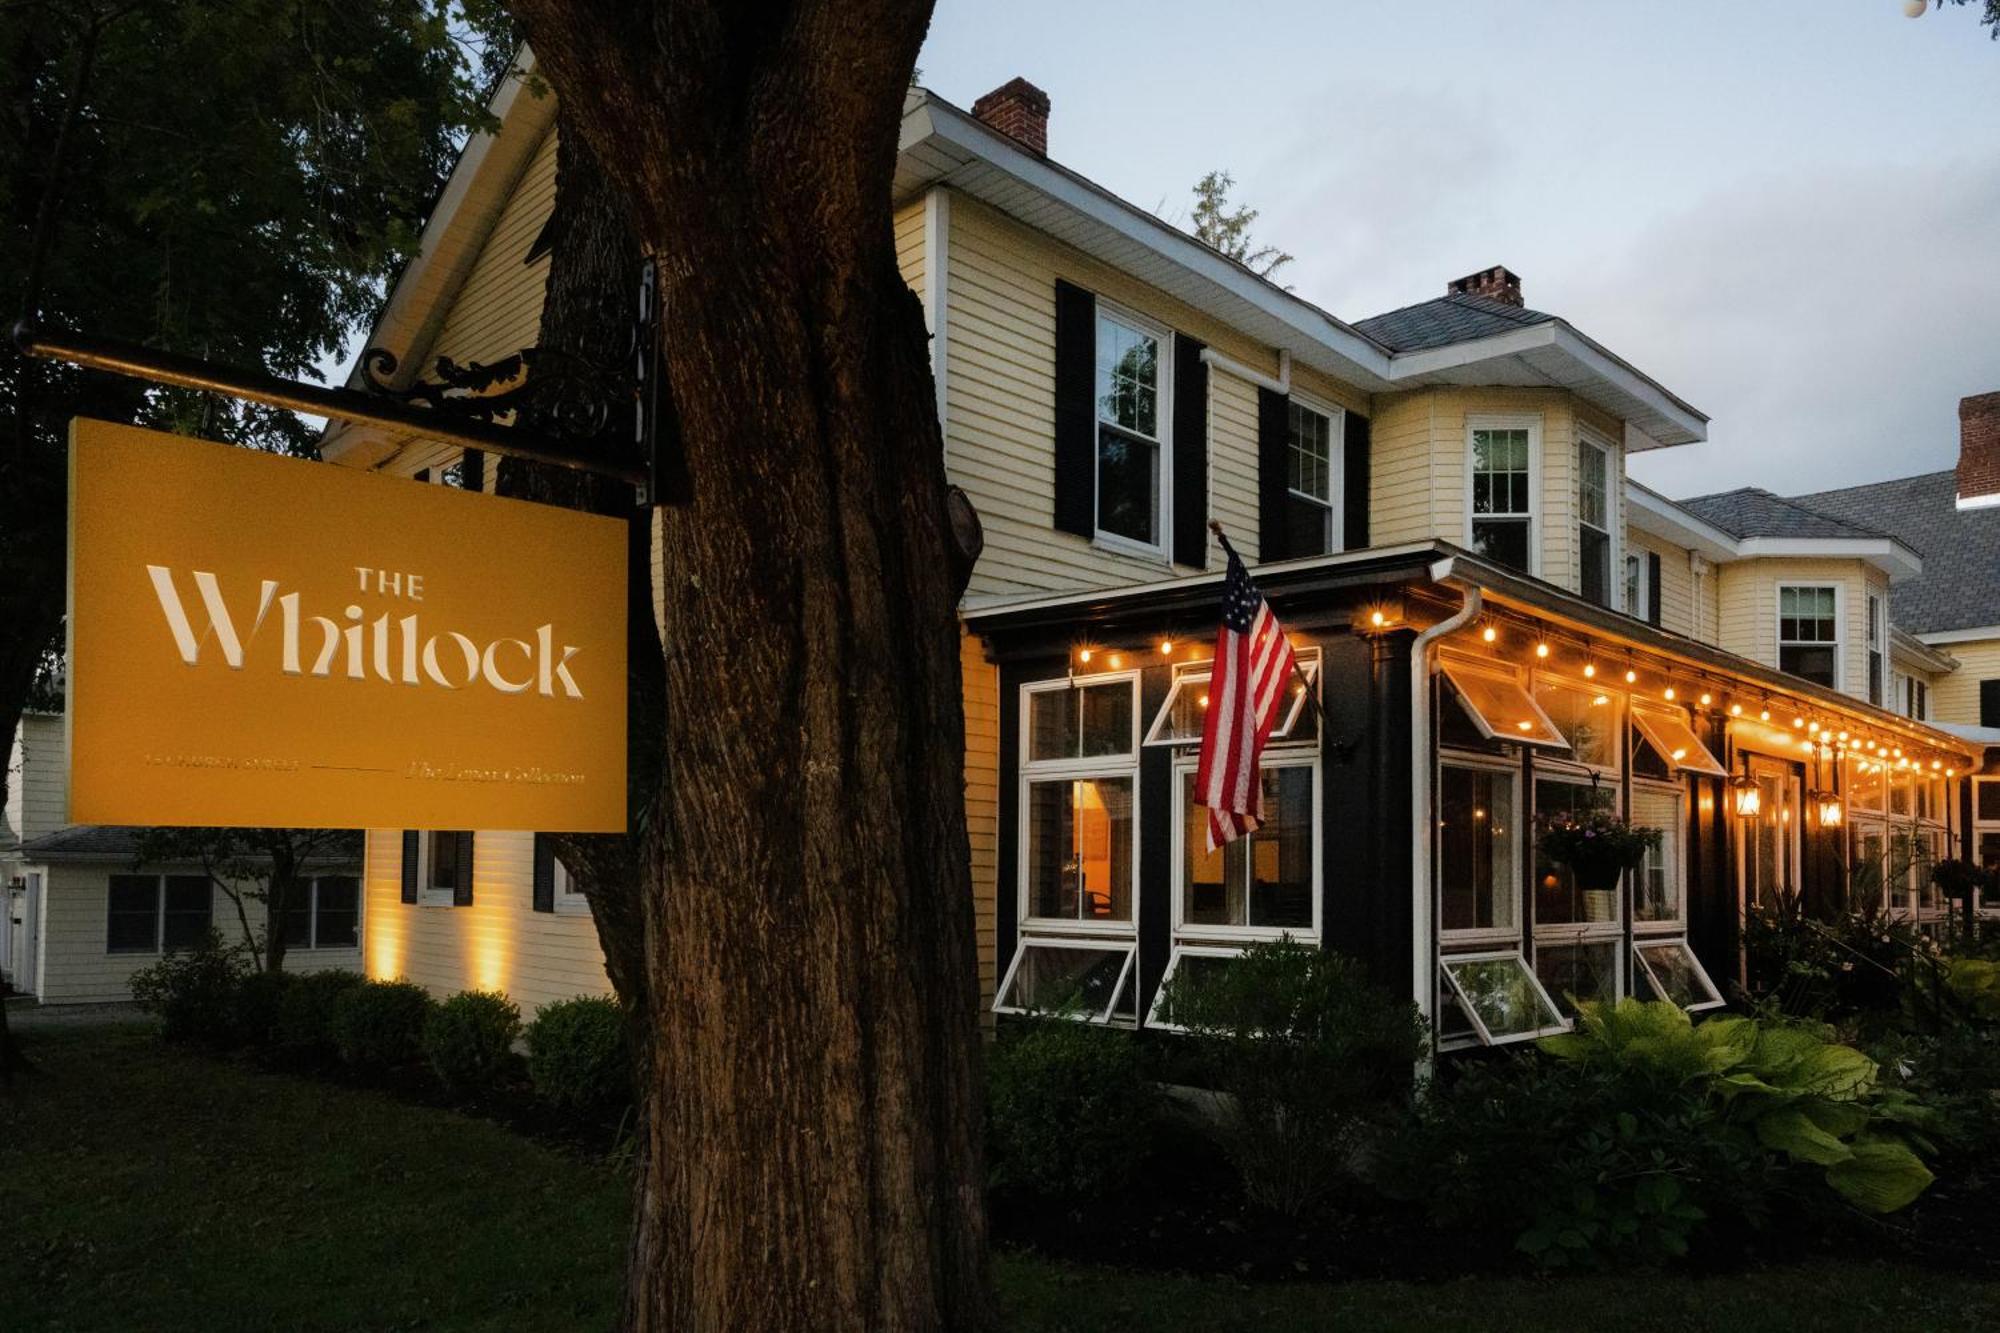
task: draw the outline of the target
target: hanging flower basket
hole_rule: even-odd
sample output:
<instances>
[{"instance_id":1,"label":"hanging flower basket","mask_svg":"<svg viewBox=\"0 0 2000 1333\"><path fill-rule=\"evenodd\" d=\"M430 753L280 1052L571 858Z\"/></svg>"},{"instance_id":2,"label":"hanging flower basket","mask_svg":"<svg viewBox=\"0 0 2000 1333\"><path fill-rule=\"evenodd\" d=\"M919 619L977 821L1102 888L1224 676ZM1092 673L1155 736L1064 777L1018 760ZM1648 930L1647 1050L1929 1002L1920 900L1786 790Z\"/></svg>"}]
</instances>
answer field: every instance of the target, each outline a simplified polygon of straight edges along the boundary
<instances>
[{"instance_id":1,"label":"hanging flower basket","mask_svg":"<svg viewBox=\"0 0 2000 1333\"><path fill-rule=\"evenodd\" d=\"M1569 868L1580 891L1603 895L1615 890L1621 875L1643 863L1648 852L1658 847L1662 836L1660 829L1635 826L1603 810L1565 813L1545 817L1539 821L1539 848L1545 858Z\"/></svg>"}]
</instances>

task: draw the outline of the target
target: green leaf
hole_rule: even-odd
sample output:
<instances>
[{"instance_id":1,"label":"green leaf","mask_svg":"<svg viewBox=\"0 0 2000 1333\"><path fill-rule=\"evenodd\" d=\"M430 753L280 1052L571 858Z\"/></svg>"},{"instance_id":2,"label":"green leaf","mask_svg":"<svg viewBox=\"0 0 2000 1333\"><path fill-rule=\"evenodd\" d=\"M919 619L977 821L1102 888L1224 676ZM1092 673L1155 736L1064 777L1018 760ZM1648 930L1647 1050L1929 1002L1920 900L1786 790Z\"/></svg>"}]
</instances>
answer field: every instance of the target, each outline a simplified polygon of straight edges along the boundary
<instances>
[{"instance_id":1,"label":"green leaf","mask_svg":"<svg viewBox=\"0 0 2000 1333\"><path fill-rule=\"evenodd\" d=\"M1830 1166L1825 1174L1828 1184L1855 1205L1867 1211L1887 1214L1903 1208L1920 1196L1935 1177L1907 1145L1895 1140L1877 1140L1855 1144L1848 1159Z\"/></svg>"},{"instance_id":2,"label":"green leaf","mask_svg":"<svg viewBox=\"0 0 2000 1333\"><path fill-rule=\"evenodd\" d=\"M1755 1126L1759 1140L1765 1147L1782 1152L1796 1159L1827 1166L1846 1161L1854 1152L1841 1139L1819 1127L1807 1113L1795 1106L1786 1105L1775 1108L1758 1117Z\"/></svg>"}]
</instances>

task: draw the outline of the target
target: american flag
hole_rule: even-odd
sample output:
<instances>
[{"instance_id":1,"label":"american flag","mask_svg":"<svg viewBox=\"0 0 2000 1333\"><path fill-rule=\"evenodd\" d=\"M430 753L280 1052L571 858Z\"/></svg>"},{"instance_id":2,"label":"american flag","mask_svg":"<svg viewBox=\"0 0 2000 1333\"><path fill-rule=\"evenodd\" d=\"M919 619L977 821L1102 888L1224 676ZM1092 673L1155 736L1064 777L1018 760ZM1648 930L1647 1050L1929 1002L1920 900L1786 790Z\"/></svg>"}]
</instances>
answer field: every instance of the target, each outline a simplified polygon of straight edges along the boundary
<instances>
[{"instance_id":1,"label":"american flag","mask_svg":"<svg viewBox=\"0 0 2000 1333\"><path fill-rule=\"evenodd\" d=\"M1196 783L1197 801L1208 809L1208 850L1213 850L1257 828L1262 821L1259 760L1286 698L1285 686L1294 669L1294 653L1283 629L1226 538L1221 541L1228 558L1219 631L1214 656Z\"/></svg>"}]
</instances>

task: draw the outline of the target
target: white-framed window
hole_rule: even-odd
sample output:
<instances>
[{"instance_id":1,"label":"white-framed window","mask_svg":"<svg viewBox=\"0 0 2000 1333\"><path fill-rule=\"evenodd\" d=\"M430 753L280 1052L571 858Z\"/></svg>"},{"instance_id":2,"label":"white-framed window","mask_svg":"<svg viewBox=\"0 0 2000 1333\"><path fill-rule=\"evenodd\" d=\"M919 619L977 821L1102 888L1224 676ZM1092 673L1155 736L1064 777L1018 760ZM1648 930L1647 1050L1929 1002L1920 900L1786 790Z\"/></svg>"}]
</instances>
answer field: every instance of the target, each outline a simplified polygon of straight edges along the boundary
<instances>
[{"instance_id":1,"label":"white-framed window","mask_svg":"<svg viewBox=\"0 0 2000 1333\"><path fill-rule=\"evenodd\" d=\"M1787 585L1778 588L1778 665L1780 670L1831 688L1840 688L1840 642L1839 613L1840 591L1837 585Z\"/></svg>"},{"instance_id":2,"label":"white-framed window","mask_svg":"<svg viewBox=\"0 0 2000 1333\"><path fill-rule=\"evenodd\" d=\"M1665 1000L1691 1012L1718 1007L1724 1002L1714 983L1684 938L1675 936L1660 938L1635 938L1632 955L1635 990L1643 998Z\"/></svg>"},{"instance_id":3,"label":"white-framed window","mask_svg":"<svg viewBox=\"0 0 2000 1333\"><path fill-rule=\"evenodd\" d=\"M1535 869L1534 971L1564 1013L1572 1012L1576 1002L1591 1000L1613 1001L1626 993L1623 974L1624 908L1620 887L1580 883L1570 868L1545 859L1537 848ZM1552 765L1537 768L1533 789L1534 815L1539 819L1566 812L1582 813L1591 809L1616 810L1619 805L1619 785L1598 771L1580 771ZM1622 723L1614 727L1612 747L1622 752L1625 746Z\"/></svg>"},{"instance_id":4,"label":"white-framed window","mask_svg":"<svg viewBox=\"0 0 2000 1333\"><path fill-rule=\"evenodd\" d=\"M212 925L214 885L206 874L172 874L132 873L109 875L107 898L106 953L156 953L194 948L201 943Z\"/></svg>"},{"instance_id":5,"label":"white-framed window","mask_svg":"<svg viewBox=\"0 0 2000 1333\"><path fill-rule=\"evenodd\" d=\"M319 876L295 884L284 917L283 926L287 949L353 949L359 946L360 901L360 881L352 876Z\"/></svg>"},{"instance_id":6,"label":"white-framed window","mask_svg":"<svg viewBox=\"0 0 2000 1333\"><path fill-rule=\"evenodd\" d=\"M1020 865L1020 921L1052 929L1131 935L1136 918L1138 783L1138 672L1127 672L1027 683L1021 688Z\"/></svg>"},{"instance_id":7,"label":"white-framed window","mask_svg":"<svg viewBox=\"0 0 2000 1333\"><path fill-rule=\"evenodd\" d=\"M1175 765L1174 920L1176 936L1234 939L1318 938L1320 931L1320 770L1316 751L1266 751L1260 767L1264 821L1259 828L1211 852L1207 846L1207 810L1195 801L1196 761L1190 755Z\"/></svg>"},{"instance_id":8,"label":"white-framed window","mask_svg":"<svg viewBox=\"0 0 2000 1333\"><path fill-rule=\"evenodd\" d=\"M1668 773L1691 772L1727 779L1728 772L1690 725L1685 713L1679 709L1648 705L1642 706L1634 702L1632 719L1636 733L1655 754Z\"/></svg>"},{"instance_id":9,"label":"white-framed window","mask_svg":"<svg viewBox=\"0 0 2000 1333\"><path fill-rule=\"evenodd\" d=\"M1211 671L1209 662L1178 665L1169 692L1148 728L1143 744L1149 746L1175 746L1198 745L1202 737ZM1317 715L1308 696L1308 689L1317 693L1320 659L1317 648L1300 650L1296 656L1303 682L1295 678L1287 683L1291 703L1279 717L1270 737L1271 743L1317 739Z\"/></svg>"},{"instance_id":10,"label":"white-framed window","mask_svg":"<svg viewBox=\"0 0 2000 1333\"><path fill-rule=\"evenodd\" d=\"M2000 867L2000 777L1978 777L1973 780L1971 829L1972 833L1973 857L1977 864L1989 869ZM2000 898L1988 898L1983 891L1977 907L1984 913L2000 912Z\"/></svg>"},{"instance_id":11,"label":"white-framed window","mask_svg":"<svg viewBox=\"0 0 2000 1333\"><path fill-rule=\"evenodd\" d=\"M1096 407L1097 411L1096 518L1097 539L1105 544L1160 556L1167 550L1172 472L1170 465L1171 333L1160 325L1099 300L1096 327Z\"/></svg>"},{"instance_id":12,"label":"white-framed window","mask_svg":"<svg viewBox=\"0 0 2000 1333\"><path fill-rule=\"evenodd\" d=\"M1492 561L1533 575L1540 569L1536 523L1539 506L1540 424L1537 418L1473 418L1467 423L1467 544L1474 552Z\"/></svg>"},{"instance_id":13,"label":"white-framed window","mask_svg":"<svg viewBox=\"0 0 2000 1333\"><path fill-rule=\"evenodd\" d=\"M1867 598L1866 632L1867 636L1867 698L1870 703L1879 706L1884 704L1885 634L1882 598L1871 592Z\"/></svg>"},{"instance_id":14,"label":"white-framed window","mask_svg":"<svg viewBox=\"0 0 2000 1333\"><path fill-rule=\"evenodd\" d=\"M1521 851L1526 833L1520 791L1520 768L1516 763L1487 756L1441 753L1438 774L1438 818L1439 930L1444 941L1519 940L1521 931Z\"/></svg>"},{"instance_id":15,"label":"white-framed window","mask_svg":"<svg viewBox=\"0 0 2000 1333\"><path fill-rule=\"evenodd\" d=\"M1289 438L1287 450L1286 549L1293 556L1334 553L1343 549L1342 477L1344 442L1344 413L1338 408L1328 408L1294 393L1289 402Z\"/></svg>"},{"instance_id":16,"label":"white-framed window","mask_svg":"<svg viewBox=\"0 0 2000 1333\"><path fill-rule=\"evenodd\" d=\"M419 906L450 907L455 904L461 878L469 880L473 867L459 864L471 839L462 839L459 831L425 830L418 833L417 899Z\"/></svg>"},{"instance_id":17,"label":"white-framed window","mask_svg":"<svg viewBox=\"0 0 2000 1333\"><path fill-rule=\"evenodd\" d=\"M1598 687L1594 681L1569 679L1537 671L1533 680L1533 700L1567 741L1570 761L1612 779L1622 773L1625 750L1625 695L1621 692Z\"/></svg>"},{"instance_id":18,"label":"white-framed window","mask_svg":"<svg viewBox=\"0 0 2000 1333\"><path fill-rule=\"evenodd\" d=\"M1440 961L1441 989L1449 1012L1440 1022L1440 1035L1448 1045L1456 1038L1472 1037L1485 1046L1529 1040L1569 1028L1545 987L1517 950L1443 955Z\"/></svg>"},{"instance_id":19,"label":"white-framed window","mask_svg":"<svg viewBox=\"0 0 2000 1333\"><path fill-rule=\"evenodd\" d=\"M552 909L555 914L589 916L591 911L589 900L578 887L568 867L559 857L553 857L551 866L552 888Z\"/></svg>"},{"instance_id":20,"label":"white-framed window","mask_svg":"<svg viewBox=\"0 0 2000 1333\"><path fill-rule=\"evenodd\" d=\"M1518 671L1504 664L1442 654L1438 665L1465 716L1485 739L1552 749L1570 749L1571 742L1526 688Z\"/></svg>"},{"instance_id":21,"label":"white-framed window","mask_svg":"<svg viewBox=\"0 0 2000 1333\"><path fill-rule=\"evenodd\" d=\"M1576 468L1577 542L1580 562L1578 592L1584 599L1605 607L1612 606L1614 540L1612 474L1609 448L1590 439L1580 437L1577 443Z\"/></svg>"},{"instance_id":22,"label":"white-framed window","mask_svg":"<svg viewBox=\"0 0 2000 1333\"><path fill-rule=\"evenodd\" d=\"M1076 940L1024 935L995 995L995 1013L1040 1014L1097 1023L1135 1023L1138 982L1135 943L1112 940Z\"/></svg>"},{"instance_id":23,"label":"white-framed window","mask_svg":"<svg viewBox=\"0 0 2000 1333\"><path fill-rule=\"evenodd\" d=\"M1204 977L1218 971L1241 954L1242 948L1221 945L1177 944L1173 950L1146 1019L1146 1027L1170 1031L1185 1031L1182 1026L1171 1021L1164 1012L1171 985L1177 977L1185 976L1190 979L1186 984L1200 985Z\"/></svg>"},{"instance_id":24,"label":"white-framed window","mask_svg":"<svg viewBox=\"0 0 2000 1333\"><path fill-rule=\"evenodd\" d=\"M1660 845L1648 851L1643 863L1633 872L1632 909L1635 932L1685 930L1687 790L1678 785L1633 781L1630 794L1630 823L1635 826L1661 829Z\"/></svg>"},{"instance_id":25,"label":"white-framed window","mask_svg":"<svg viewBox=\"0 0 2000 1333\"><path fill-rule=\"evenodd\" d=\"M1649 564L1644 553L1628 553L1624 558L1624 608L1627 614L1642 620L1650 619L1652 598L1657 595L1650 585Z\"/></svg>"}]
</instances>

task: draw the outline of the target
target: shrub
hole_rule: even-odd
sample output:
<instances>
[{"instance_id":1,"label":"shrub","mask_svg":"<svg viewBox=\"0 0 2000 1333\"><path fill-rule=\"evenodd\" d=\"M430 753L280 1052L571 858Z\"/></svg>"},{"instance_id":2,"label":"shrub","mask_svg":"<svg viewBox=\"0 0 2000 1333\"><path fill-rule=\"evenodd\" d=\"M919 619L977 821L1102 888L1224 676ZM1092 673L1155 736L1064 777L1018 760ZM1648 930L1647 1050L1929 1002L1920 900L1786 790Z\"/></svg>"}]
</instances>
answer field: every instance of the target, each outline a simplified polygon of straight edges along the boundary
<instances>
[{"instance_id":1,"label":"shrub","mask_svg":"<svg viewBox=\"0 0 2000 1333\"><path fill-rule=\"evenodd\" d=\"M134 1001L162 1020L162 1033L169 1041L192 1042L221 1047L232 1044L237 1038L235 998L239 982L249 967L241 946L226 947L212 928L194 948L165 954L158 963L134 973L130 982Z\"/></svg>"},{"instance_id":2,"label":"shrub","mask_svg":"<svg viewBox=\"0 0 2000 1333\"><path fill-rule=\"evenodd\" d=\"M1186 1030L1214 1087L1229 1096L1221 1109L1220 1144L1242 1177L1247 1198L1290 1217L1306 1211L1355 1166L1369 1127L1406 1102L1414 1066L1427 1035L1413 1006L1369 984L1357 963L1316 947L1283 940L1252 946L1238 957L1207 971L1177 968L1164 1002L1166 1017Z\"/></svg>"},{"instance_id":3,"label":"shrub","mask_svg":"<svg viewBox=\"0 0 2000 1333\"><path fill-rule=\"evenodd\" d=\"M1027 1019L1006 1032L992 1053L988 1079L989 1174L995 1189L1015 1189L1050 1198L1096 1198L1130 1185L1150 1150L1158 1093L1142 1067L1138 1045L1130 1034L1099 1029L1066 1018Z\"/></svg>"},{"instance_id":4,"label":"shrub","mask_svg":"<svg viewBox=\"0 0 2000 1333\"><path fill-rule=\"evenodd\" d=\"M333 969L301 975L280 990L275 1028L276 1046L287 1057L304 1060L328 1060L336 1054L332 1026L334 1006L346 992L366 984L365 978L352 971Z\"/></svg>"},{"instance_id":5,"label":"shrub","mask_svg":"<svg viewBox=\"0 0 2000 1333\"><path fill-rule=\"evenodd\" d=\"M423 1050L431 1066L448 1091L457 1097L474 1096L491 1091L500 1081L512 1060L512 1044L521 1031L519 1008L500 992L462 991L430 1010L422 1031Z\"/></svg>"},{"instance_id":6,"label":"shrub","mask_svg":"<svg viewBox=\"0 0 2000 1333\"><path fill-rule=\"evenodd\" d=\"M625 1017L615 999L581 996L542 1006L525 1030L528 1070L537 1096L559 1109L583 1115L599 1115L633 1100L632 1076Z\"/></svg>"},{"instance_id":7,"label":"shrub","mask_svg":"<svg viewBox=\"0 0 2000 1333\"><path fill-rule=\"evenodd\" d=\"M350 1068L381 1071L405 1065L419 1054L424 1023L432 1002L424 988L408 981L368 981L345 988L332 1005L328 1032L342 1062Z\"/></svg>"},{"instance_id":8,"label":"shrub","mask_svg":"<svg viewBox=\"0 0 2000 1333\"><path fill-rule=\"evenodd\" d=\"M266 1049L278 1045L280 1020L287 990L299 980L293 973L257 970L249 972L240 979L234 995L234 1024L240 1039L253 1046Z\"/></svg>"}]
</instances>

